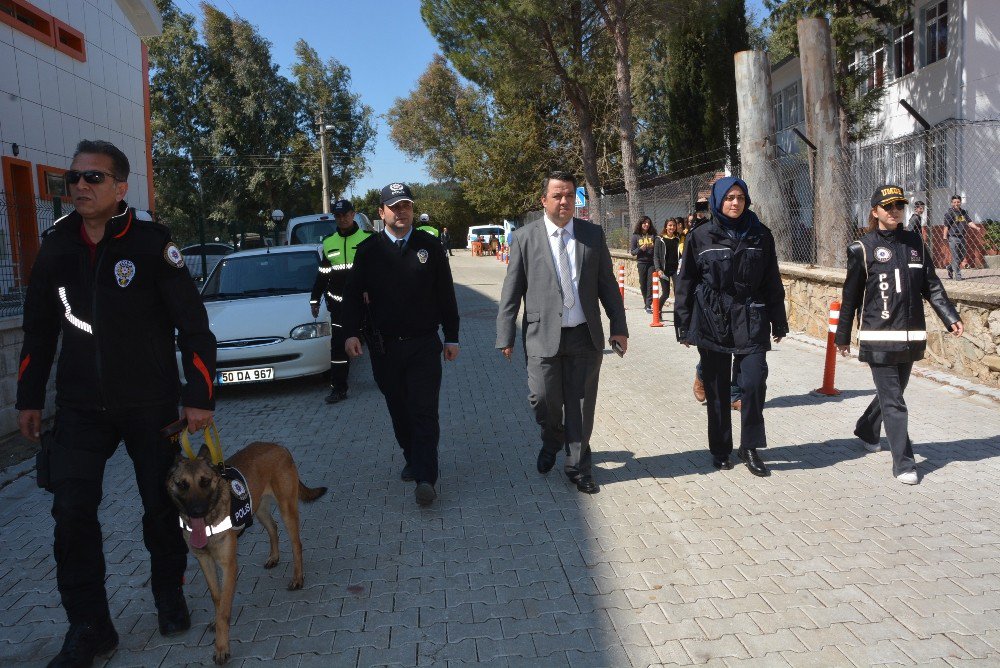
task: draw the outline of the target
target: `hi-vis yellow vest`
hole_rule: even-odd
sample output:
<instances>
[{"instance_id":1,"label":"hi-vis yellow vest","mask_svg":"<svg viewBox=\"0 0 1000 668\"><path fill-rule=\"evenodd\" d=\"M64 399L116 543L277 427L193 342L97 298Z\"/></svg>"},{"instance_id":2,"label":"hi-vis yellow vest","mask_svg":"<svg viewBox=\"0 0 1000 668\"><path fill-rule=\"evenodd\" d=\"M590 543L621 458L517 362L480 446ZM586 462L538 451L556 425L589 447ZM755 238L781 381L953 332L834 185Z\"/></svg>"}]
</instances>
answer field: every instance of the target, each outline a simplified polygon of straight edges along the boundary
<instances>
[{"instance_id":1,"label":"hi-vis yellow vest","mask_svg":"<svg viewBox=\"0 0 1000 668\"><path fill-rule=\"evenodd\" d=\"M347 237L342 236L339 232L335 232L322 240L324 254L334 271L342 271L352 268L357 246L372 234L359 228L354 233Z\"/></svg>"}]
</instances>

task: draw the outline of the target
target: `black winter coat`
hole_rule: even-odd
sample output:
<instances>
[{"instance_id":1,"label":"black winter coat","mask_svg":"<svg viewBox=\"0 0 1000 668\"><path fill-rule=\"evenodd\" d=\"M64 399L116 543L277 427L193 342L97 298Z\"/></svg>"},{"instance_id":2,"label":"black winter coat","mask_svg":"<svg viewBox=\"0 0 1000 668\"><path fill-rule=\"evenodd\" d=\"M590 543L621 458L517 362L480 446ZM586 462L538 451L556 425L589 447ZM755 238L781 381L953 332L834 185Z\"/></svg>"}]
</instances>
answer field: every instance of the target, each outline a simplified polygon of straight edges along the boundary
<instances>
[{"instance_id":1,"label":"black winter coat","mask_svg":"<svg viewBox=\"0 0 1000 668\"><path fill-rule=\"evenodd\" d=\"M678 250L680 241L679 237L670 238L662 236L656 238L654 249L654 268L667 276L673 276L677 272L679 260Z\"/></svg>"},{"instance_id":2,"label":"black winter coat","mask_svg":"<svg viewBox=\"0 0 1000 668\"><path fill-rule=\"evenodd\" d=\"M206 310L181 255L165 226L136 219L135 210L122 205L121 212L108 221L104 237L97 245L94 262L81 235L82 217L74 212L56 222L45 235L32 271L24 307L24 340L19 363L17 409L43 409L46 385L61 332L62 344L56 378L56 405L82 409L109 409L134 408L180 402L187 407L213 409L216 340L209 327ZM180 388L174 341L181 354L187 386Z\"/></svg>"},{"instance_id":3,"label":"black winter coat","mask_svg":"<svg viewBox=\"0 0 1000 668\"><path fill-rule=\"evenodd\" d=\"M850 345L853 321L858 315L859 360L875 364L897 364L921 360L924 355L927 338L922 300L926 298L947 329L960 319L933 267L931 256L917 233L900 228L894 231L871 231L848 246L847 274L843 289L840 316L835 339L836 345Z\"/></svg>"},{"instance_id":4,"label":"black winter coat","mask_svg":"<svg viewBox=\"0 0 1000 668\"><path fill-rule=\"evenodd\" d=\"M675 286L675 327L678 340L719 352L745 354L770 350L772 336L784 337L788 330L784 301L785 294L778 268L773 236L767 227L755 220L743 238L731 238L716 219L695 227L687 236Z\"/></svg>"}]
</instances>

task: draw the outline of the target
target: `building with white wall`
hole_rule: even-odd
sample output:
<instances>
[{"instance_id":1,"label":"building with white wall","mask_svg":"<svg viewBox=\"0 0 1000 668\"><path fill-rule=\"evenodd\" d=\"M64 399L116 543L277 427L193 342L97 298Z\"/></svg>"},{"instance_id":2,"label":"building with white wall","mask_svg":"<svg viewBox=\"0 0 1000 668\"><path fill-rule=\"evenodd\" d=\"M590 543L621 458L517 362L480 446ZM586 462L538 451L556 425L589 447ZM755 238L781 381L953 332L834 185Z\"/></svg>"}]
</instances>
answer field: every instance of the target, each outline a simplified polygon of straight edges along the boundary
<instances>
[{"instance_id":1,"label":"building with white wall","mask_svg":"<svg viewBox=\"0 0 1000 668\"><path fill-rule=\"evenodd\" d=\"M102 139L114 143L130 158L129 203L141 209L153 208L152 164L149 118L148 59L141 37L159 35L163 22L152 0L0 0L0 160L2 167L0 206L0 284L4 292L23 286L38 246L39 233L51 222L40 211L56 194L62 172L69 166L76 144L83 139Z\"/></svg>"},{"instance_id":2,"label":"building with white wall","mask_svg":"<svg viewBox=\"0 0 1000 668\"><path fill-rule=\"evenodd\" d=\"M930 194L935 204L929 223L938 224L951 194L961 194L973 219L1000 218L1000 165L995 157L1000 150L1000 0L917 0L900 26L885 26L886 43L872 50L858 50L850 67L868 71L867 86L884 86L887 94L875 120L876 134L851 150L855 152L857 172L864 171L871 183L859 184L859 192L876 180L901 184L913 199L927 199ZM775 64L772 73L772 100L780 155L794 155L806 149L794 133L795 128L805 133L801 64L796 56ZM932 128L925 134L923 125L900 102L904 101L913 107Z\"/></svg>"}]
</instances>

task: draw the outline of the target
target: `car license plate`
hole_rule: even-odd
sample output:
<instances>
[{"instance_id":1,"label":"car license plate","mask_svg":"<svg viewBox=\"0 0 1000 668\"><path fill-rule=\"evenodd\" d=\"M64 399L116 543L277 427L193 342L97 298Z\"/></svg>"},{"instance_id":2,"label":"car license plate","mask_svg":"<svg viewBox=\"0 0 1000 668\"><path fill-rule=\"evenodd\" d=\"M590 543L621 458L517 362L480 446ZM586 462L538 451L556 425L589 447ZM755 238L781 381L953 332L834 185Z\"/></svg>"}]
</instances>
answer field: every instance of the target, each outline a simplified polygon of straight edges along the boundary
<instances>
[{"instance_id":1,"label":"car license plate","mask_svg":"<svg viewBox=\"0 0 1000 668\"><path fill-rule=\"evenodd\" d=\"M273 379L273 368L254 368L250 369L239 369L223 371L219 372L219 384L231 384L266 381Z\"/></svg>"}]
</instances>

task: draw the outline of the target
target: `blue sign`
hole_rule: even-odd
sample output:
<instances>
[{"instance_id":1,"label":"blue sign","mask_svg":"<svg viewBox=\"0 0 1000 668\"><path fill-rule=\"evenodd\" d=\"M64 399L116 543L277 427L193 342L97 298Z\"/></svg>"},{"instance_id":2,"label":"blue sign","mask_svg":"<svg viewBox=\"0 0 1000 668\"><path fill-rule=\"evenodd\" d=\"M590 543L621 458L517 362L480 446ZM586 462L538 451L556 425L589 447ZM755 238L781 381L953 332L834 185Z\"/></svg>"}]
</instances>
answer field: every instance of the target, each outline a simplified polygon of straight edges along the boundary
<instances>
[{"instance_id":1,"label":"blue sign","mask_svg":"<svg viewBox=\"0 0 1000 668\"><path fill-rule=\"evenodd\" d=\"M586 201L586 192L584 187L578 187L576 191L575 208L583 208L587 206Z\"/></svg>"}]
</instances>

